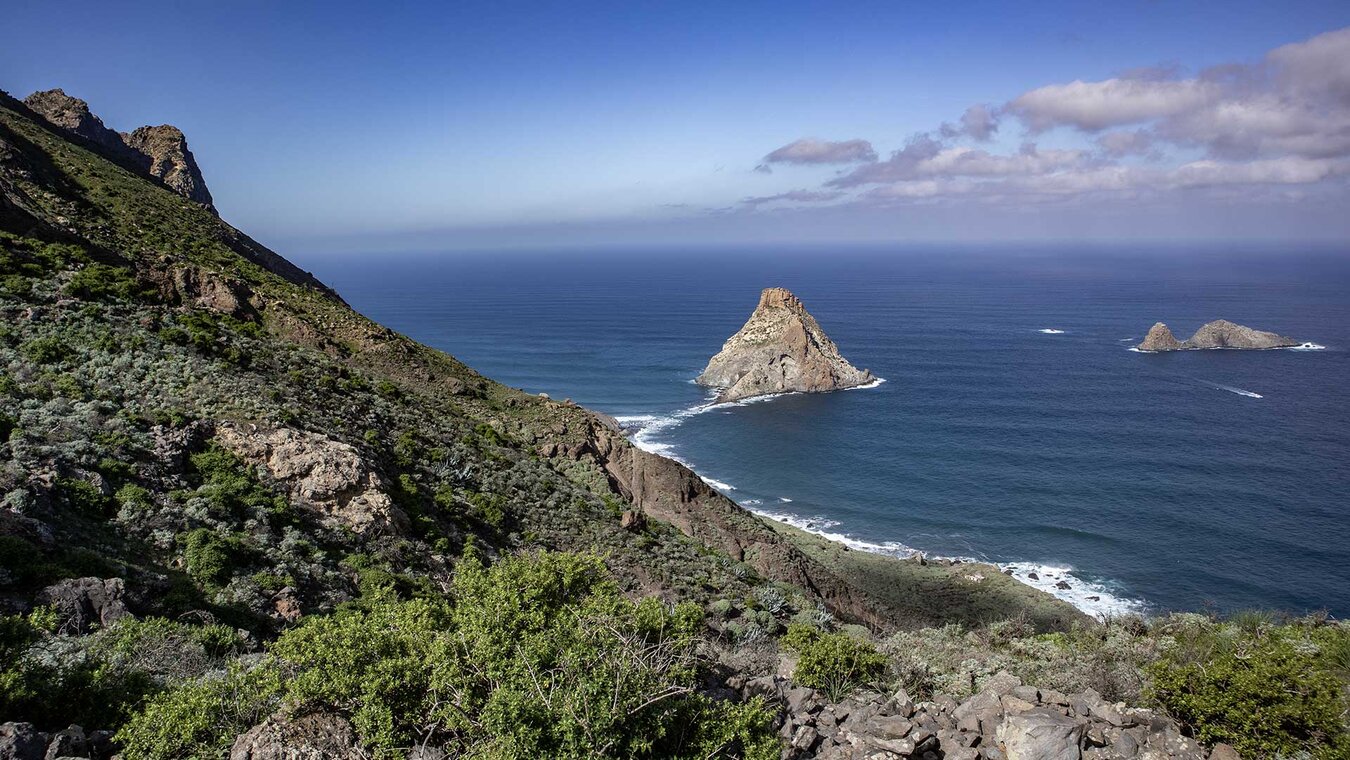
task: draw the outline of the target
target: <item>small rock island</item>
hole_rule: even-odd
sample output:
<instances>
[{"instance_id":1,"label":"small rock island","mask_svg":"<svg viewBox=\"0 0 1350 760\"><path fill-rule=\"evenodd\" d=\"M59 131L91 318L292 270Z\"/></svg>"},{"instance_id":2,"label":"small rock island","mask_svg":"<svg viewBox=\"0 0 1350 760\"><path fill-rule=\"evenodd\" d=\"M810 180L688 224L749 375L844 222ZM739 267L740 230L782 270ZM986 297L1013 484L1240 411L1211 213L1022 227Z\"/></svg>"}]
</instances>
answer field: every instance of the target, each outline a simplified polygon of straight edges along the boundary
<instances>
[{"instance_id":1,"label":"small rock island","mask_svg":"<svg viewBox=\"0 0 1350 760\"><path fill-rule=\"evenodd\" d=\"M763 290L758 305L744 326L725 342L720 352L714 356L696 380L698 384L722 389L715 402L720 403L785 392L825 392L856 387L875 382L877 378L867 369L859 370L842 357L835 343L829 338L795 295L783 288L772 287Z\"/></svg>"},{"instance_id":2,"label":"small rock island","mask_svg":"<svg viewBox=\"0 0 1350 760\"><path fill-rule=\"evenodd\" d=\"M1162 322L1155 323L1143 341L1137 345L1137 350L1153 352L1208 349L1268 349L1300 346L1300 342L1289 337L1255 329L1220 319L1205 324L1186 341L1178 341L1168 327Z\"/></svg>"}]
</instances>

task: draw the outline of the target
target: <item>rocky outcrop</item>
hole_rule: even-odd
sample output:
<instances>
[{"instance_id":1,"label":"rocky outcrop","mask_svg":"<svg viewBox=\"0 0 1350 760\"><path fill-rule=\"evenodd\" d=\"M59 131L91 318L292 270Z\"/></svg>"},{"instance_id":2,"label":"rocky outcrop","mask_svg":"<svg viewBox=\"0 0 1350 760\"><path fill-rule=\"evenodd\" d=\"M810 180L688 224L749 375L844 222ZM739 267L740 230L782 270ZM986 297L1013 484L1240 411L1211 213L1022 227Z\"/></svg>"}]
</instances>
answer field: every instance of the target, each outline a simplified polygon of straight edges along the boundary
<instances>
[{"instance_id":1,"label":"rocky outcrop","mask_svg":"<svg viewBox=\"0 0 1350 760\"><path fill-rule=\"evenodd\" d=\"M161 294L167 302L199 307L225 314L241 320L253 321L258 319L258 300L248 284L235 278L212 272L190 265L177 265L151 272L150 278L157 286Z\"/></svg>"},{"instance_id":2,"label":"rocky outcrop","mask_svg":"<svg viewBox=\"0 0 1350 760\"><path fill-rule=\"evenodd\" d=\"M781 708L779 734L787 746L783 756L790 759L857 760L864 758L945 758L949 760L1179 760L1230 760L1237 754L1225 745L1218 745L1210 755L1197 741L1184 735L1176 721L1150 710L1129 708L1121 703L1109 703L1092 689L1070 695L1026 685L1005 671L988 679L983 690L961 702L941 694L928 701L915 703L903 690L889 697L873 693L862 693L832 704L821 691L796 685L779 675L750 679L735 675L726 685L745 698L760 696Z\"/></svg>"},{"instance_id":3,"label":"rocky outcrop","mask_svg":"<svg viewBox=\"0 0 1350 760\"><path fill-rule=\"evenodd\" d=\"M173 191L214 211L213 200L183 133L175 127L168 125L141 127L129 133L119 133L106 127L101 120L91 112L86 101L67 95L61 88L33 93L22 102L53 125L79 136L106 150L111 156L134 166L143 173L159 180Z\"/></svg>"},{"instance_id":4,"label":"rocky outcrop","mask_svg":"<svg viewBox=\"0 0 1350 760\"><path fill-rule=\"evenodd\" d=\"M33 93L23 100L24 104L55 126L66 130L107 149L118 156L130 156L130 150L119 133L105 126L99 117L91 113L87 101L67 95L61 88Z\"/></svg>"},{"instance_id":5,"label":"rocky outcrop","mask_svg":"<svg viewBox=\"0 0 1350 760\"><path fill-rule=\"evenodd\" d=\"M1167 351L1178 350L1182 348L1181 342L1176 339L1165 323L1157 322L1150 329L1144 340L1136 347L1141 351Z\"/></svg>"},{"instance_id":6,"label":"rocky outcrop","mask_svg":"<svg viewBox=\"0 0 1350 760\"><path fill-rule=\"evenodd\" d=\"M1300 342L1292 338L1271 332L1262 331L1220 319L1205 324L1186 341L1177 341L1166 325L1160 322L1153 326L1144 340L1136 347L1142 351L1162 351L1212 349L1268 349L1298 346Z\"/></svg>"},{"instance_id":7,"label":"rocky outcrop","mask_svg":"<svg viewBox=\"0 0 1350 760\"><path fill-rule=\"evenodd\" d=\"M8 722L0 725L0 760L57 760L61 758L84 758L88 760L105 760L113 756L112 733L102 730L86 733L80 725L72 725L53 734L38 731L31 723Z\"/></svg>"},{"instance_id":8,"label":"rocky outcrop","mask_svg":"<svg viewBox=\"0 0 1350 760\"><path fill-rule=\"evenodd\" d=\"M96 627L103 628L131 615L125 603L125 581L120 578L103 579L92 577L64 580L43 590L38 598L41 603L51 606L57 614L59 631L66 634L85 634Z\"/></svg>"},{"instance_id":9,"label":"rocky outcrop","mask_svg":"<svg viewBox=\"0 0 1350 760\"><path fill-rule=\"evenodd\" d=\"M824 392L866 385L877 379L867 370L859 370L842 357L836 345L825 333L796 296L784 288L768 288L763 291L758 305L745 325L723 345L696 380L699 384L722 389L716 401L723 402L785 392Z\"/></svg>"},{"instance_id":10,"label":"rocky outcrop","mask_svg":"<svg viewBox=\"0 0 1350 760\"><path fill-rule=\"evenodd\" d=\"M187 145L186 138L179 129L170 125L141 127L122 137L128 147L141 157L140 162L147 173L162 180L167 186L185 197L213 209L213 200L194 157Z\"/></svg>"},{"instance_id":11,"label":"rocky outcrop","mask_svg":"<svg viewBox=\"0 0 1350 760\"><path fill-rule=\"evenodd\" d=\"M338 759L358 760L370 756L363 752L350 723L340 715L323 711L299 716L275 715L236 738L229 754L229 760L317 760Z\"/></svg>"},{"instance_id":12,"label":"rocky outcrop","mask_svg":"<svg viewBox=\"0 0 1350 760\"><path fill-rule=\"evenodd\" d=\"M359 535L406 534L409 527L408 517L393 503L384 480L360 455L354 447L323 435L284 427L271 428L225 422L216 427L216 439L221 445L250 463L261 466L272 479L288 490L292 503L317 514L329 526L349 528Z\"/></svg>"}]
</instances>

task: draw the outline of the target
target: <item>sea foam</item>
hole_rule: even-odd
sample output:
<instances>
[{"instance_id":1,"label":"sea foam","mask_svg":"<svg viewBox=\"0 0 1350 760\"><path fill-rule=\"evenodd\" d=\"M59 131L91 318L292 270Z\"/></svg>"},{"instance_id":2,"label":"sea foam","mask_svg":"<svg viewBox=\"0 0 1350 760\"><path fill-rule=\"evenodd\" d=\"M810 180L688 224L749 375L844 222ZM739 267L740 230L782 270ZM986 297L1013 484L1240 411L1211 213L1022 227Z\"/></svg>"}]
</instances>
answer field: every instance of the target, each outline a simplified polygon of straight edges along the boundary
<instances>
[{"instance_id":1,"label":"sea foam","mask_svg":"<svg viewBox=\"0 0 1350 760\"><path fill-rule=\"evenodd\" d=\"M1037 331L1044 334L1049 334L1053 335L1064 334L1065 332L1064 330L1052 328L1042 328Z\"/></svg>"}]
</instances>

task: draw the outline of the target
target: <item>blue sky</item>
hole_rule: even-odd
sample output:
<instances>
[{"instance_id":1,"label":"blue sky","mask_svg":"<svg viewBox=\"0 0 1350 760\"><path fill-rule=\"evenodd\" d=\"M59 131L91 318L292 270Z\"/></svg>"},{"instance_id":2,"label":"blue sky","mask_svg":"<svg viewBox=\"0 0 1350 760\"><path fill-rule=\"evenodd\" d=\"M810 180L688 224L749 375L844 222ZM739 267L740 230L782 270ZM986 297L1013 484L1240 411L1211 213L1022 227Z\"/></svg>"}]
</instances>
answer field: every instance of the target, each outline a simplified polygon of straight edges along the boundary
<instances>
[{"instance_id":1,"label":"blue sky","mask_svg":"<svg viewBox=\"0 0 1350 760\"><path fill-rule=\"evenodd\" d=\"M1272 60L1269 51L1350 26L1350 2L934 3L279 3L58 3L11 0L5 5L6 44L0 48L0 86L18 96L56 86L87 100L108 125L125 131L145 123L172 123L185 130L224 218L267 242L311 251L528 245L817 241L1170 238L1347 239L1345 154L1301 138L1334 139L1350 109L1350 80L1322 74L1341 40ZM1261 107L1261 124L1297 111L1305 119L1273 136L1216 132L1215 122ZM984 104L999 122L995 133L942 136L971 106ZM833 163L830 142L867 140L876 160ZM825 141L806 161L766 161L766 156L805 137ZM1205 68L1244 66L1243 85L1208 85ZM925 133L936 141L897 163L889 157ZM1076 81L1129 85L1082 90L1043 89ZM1272 84L1247 84L1277 65ZM1124 116L1144 98L1154 112ZM1080 110L1105 98L1106 115ZM1100 138L1120 131L1109 153Z\"/></svg>"}]
</instances>

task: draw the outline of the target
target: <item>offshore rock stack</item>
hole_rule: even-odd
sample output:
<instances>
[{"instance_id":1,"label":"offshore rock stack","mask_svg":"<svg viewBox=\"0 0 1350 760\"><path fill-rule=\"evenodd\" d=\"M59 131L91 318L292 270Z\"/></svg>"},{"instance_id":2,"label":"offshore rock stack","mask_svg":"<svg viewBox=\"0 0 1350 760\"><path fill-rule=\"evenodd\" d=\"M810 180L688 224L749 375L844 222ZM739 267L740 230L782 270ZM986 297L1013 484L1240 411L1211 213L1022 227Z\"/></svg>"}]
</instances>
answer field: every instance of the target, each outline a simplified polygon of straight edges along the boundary
<instances>
[{"instance_id":1,"label":"offshore rock stack","mask_svg":"<svg viewBox=\"0 0 1350 760\"><path fill-rule=\"evenodd\" d=\"M859 370L842 357L836 345L825 333L796 296L785 288L765 288L756 308L744 326L728 340L696 379L696 383L721 389L716 401L720 403L785 392L825 392L862 386L877 381L869 370Z\"/></svg>"}]
</instances>

